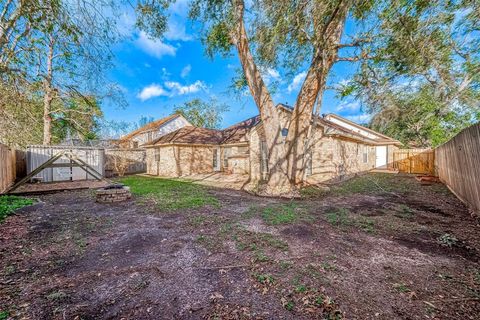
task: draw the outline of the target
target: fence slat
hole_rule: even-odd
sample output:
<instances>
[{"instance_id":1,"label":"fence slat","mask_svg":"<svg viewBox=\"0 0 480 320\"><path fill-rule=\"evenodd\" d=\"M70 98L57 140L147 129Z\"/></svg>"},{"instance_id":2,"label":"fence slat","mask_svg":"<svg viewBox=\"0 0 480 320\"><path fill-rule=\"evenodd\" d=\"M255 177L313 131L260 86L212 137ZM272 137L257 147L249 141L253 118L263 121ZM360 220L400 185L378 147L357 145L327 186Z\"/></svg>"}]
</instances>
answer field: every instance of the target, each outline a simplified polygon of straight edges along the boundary
<instances>
[{"instance_id":1,"label":"fence slat","mask_svg":"<svg viewBox=\"0 0 480 320\"><path fill-rule=\"evenodd\" d=\"M16 176L16 154L15 150L13 150L2 144L0 144L0 193L4 192L15 182Z\"/></svg>"},{"instance_id":2,"label":"fence slat","mask_svg":"<svg viewBox=\"0 0 480 320\"><path fill-rule=\"evenodd\" d=\"M434 174L434 151L430 149L399 149L394 151L393 158L394 160L393 167L401 172L409 173L422 174Z\"/></svg>"},{"instance_id":3,"label":"fence slat","mask_svg":"<svg viewBox=\"0 0 480 320\"><path fill-rule=\"evenodd\" d=\"M443 182L464 202L470 206L475 210L480 212L480 122L466 129L465 129L449 141L435 149L435 163L437 172L440 179Z\"/></svg>"}]
</instances>

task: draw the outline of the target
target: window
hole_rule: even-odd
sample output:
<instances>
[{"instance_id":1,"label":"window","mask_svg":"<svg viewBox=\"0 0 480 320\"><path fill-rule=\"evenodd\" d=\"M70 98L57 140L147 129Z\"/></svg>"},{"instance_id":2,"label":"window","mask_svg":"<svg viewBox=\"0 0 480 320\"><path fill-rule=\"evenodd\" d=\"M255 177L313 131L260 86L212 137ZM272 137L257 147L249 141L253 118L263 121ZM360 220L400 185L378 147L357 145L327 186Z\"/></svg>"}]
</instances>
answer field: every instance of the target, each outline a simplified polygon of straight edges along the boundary
<instances>
[{"instance_id":1,"label":"window","mask_svg":"<svg viewBox=\"0 0 480 320\"><path fill-rule=\"evenodd\" d=\"M156 162L159 162L160 160L160 148L157 148L155 149L155 153L154 157Z\"/></svg>"},{"instance_id":2,"label":"window","mask_svg":"<svg viewBox=\"0 0 480 320\"><path fill-rule=\"evenodd\" d=\"M368 163L368 146L364 145L363 148L363 163Z\"/></svg>"}]
</instances>

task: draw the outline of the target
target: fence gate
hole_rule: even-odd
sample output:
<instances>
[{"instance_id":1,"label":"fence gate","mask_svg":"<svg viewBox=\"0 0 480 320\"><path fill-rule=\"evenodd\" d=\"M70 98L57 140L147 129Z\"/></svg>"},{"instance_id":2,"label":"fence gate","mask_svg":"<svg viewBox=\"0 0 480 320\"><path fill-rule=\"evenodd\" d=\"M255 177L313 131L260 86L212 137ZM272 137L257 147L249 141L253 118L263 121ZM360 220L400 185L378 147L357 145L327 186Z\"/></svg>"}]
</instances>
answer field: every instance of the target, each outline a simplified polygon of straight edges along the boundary
<instances>
[{"instance_id":1,"label":"fence gate","mask_svg":"<svg viewBox=\"0 0 480 320\"><path fill-rule=\"evenodd\" d=\"M408 173L421 174L428 174L432 175L435 173L435 169L434 165L435 161L435 155L433 150L429 149L401 149L393 151L393 163L394 169L396 169L400 172Z\"/></svg>"}]
</instances>

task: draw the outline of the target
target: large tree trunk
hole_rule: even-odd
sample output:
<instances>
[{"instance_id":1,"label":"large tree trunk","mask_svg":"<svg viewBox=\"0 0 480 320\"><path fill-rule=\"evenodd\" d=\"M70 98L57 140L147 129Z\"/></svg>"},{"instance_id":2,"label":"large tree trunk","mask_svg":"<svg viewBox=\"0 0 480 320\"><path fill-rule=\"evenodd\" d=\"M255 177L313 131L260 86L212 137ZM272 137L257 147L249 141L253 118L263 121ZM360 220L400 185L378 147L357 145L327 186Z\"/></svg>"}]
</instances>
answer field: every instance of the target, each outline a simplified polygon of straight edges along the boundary
<instances>
[{"instance_id":1,"label":"large tree trunk","mask_svg":"<svg viewBox=\"0 0 480 320\"><path fill-rule=\"evenodd\" d=\"M276 194L291 192L296 184L300 184L303 180L305 161L305 155L310 143L309 137L313 134L312 121L312 114L315 103L323 94L328 74L337 57L338 48L350 2L340 2L330 19L325 25L322 21L317 21L316 33L323 36L315 47L314 55L305 80L299 93L289 125L287 138L284 144L280 136L280 121L277 109L255 63L249 47L248 40L243 20L244 6L244 0L233 0L236 25L232 39L237 49L244 73L252 95L259 110L265 132L267 146L269 153L269 162L270 174L267 184L267 193Z\"/></svg>"},{"instance_id":2,"label":"large tree trunk","mask_svg":"<svg viewBox=\"0 0 480 320\"><path fill-rule=\"evenodd\" d=\"M52 125L51 108L52 103L54 94L54 89L52 84L53 76L53 62L54 42L54 38L50 37L48 52L47 57L47 72L44 79L43 83L44 89L44 103L43 122L44 126L43 131L43 144L47 145L51 144L51 129Z\"/></svg>"},{"instance_id":3,"label":"large tree trunk","mask_svg":"<svg viewBox=\"0 0 480 320\"><path fill-rule=\"evenodd\" d=\"M316 25L316 28L322 37L321 41L316 46L308 72L297 98L293 112L290 120L286 142L286 157L288 160L288 175L291 180L292 184L297 185L302 183L304 179L307 153L311 149L312 137L316 129L312 119L313 113L313 109L317 100L320 106L326 84L327 78L331 68L337 59L338 51L338 45L341 39L349 6L348 2L340 3L326 25L321 31Z\"/></svg>"},{"instance_id":4,"label":"large tree trunk","mask_svg":"<svg viewBox=\"0 0 480 320\"><path fill-rule=\"evenodd\" d=\"M259 110L263 125L268 152L269 177L267 183L268 189L266 192L272 194L279 194L291 192L291 184L288 177L284 153L284 145L280 135L280 121L276 107L257 67L255 63L250 49L243 19L244 7L244 0L234 0L235 10L236 27L232 39L237 49L245 77L249 86L250 91Z\"/></svg>"}]
</instances>

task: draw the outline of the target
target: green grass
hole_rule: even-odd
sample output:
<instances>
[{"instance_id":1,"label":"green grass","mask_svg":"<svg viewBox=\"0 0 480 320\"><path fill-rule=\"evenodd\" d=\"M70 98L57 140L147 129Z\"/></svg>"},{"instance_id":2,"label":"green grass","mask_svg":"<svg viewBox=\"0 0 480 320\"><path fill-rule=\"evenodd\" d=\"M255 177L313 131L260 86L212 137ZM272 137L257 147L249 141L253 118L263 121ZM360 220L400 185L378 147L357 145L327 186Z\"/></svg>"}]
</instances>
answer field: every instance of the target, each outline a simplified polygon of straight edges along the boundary
<instances>
[{"instance_id":1,"label":"green grass","mask_svg":"<svg viewBox=\"0 0 480 320\"><path fill-rule=\"evenodd\" d=\"M356 177L337 185L331 189L332 193L340 195L348 195L353 193L372 194L387 192L397 192L399 193L409 191L414 191L415 188L419 189L419 185L415 180L408 177L400 177L394 174L374 173L370 173Z\"/></svg>"},{"instance_id":2,"label":"green grass","mask_svg":"<svg viewBox=\"0 0 480 320\"><path fill-rule=\"evenodd\" d=\"M266 224L271 225L291 224L300 220L309 220L310 217L308 216L306 211L299 207L294 203L290 203L288 204L280 204L264 208L262 213L262 217Z\"/></svg>"},{"instance_id":3,"label":"green grass","mask_svg":"<svg viewBox=\"0 0 480 320\"><path fill-rule=\"evenodd\" d=\"M327 222L337 227L342 227L353 226L358 228L366 232L371 233L375 233L375 222L373 219L361 216L355 217L351 215L349 210L345 208L340 208L334 211L331 211L326 214L326 218Z\"/></svg>"},{"instance_id":4,"label":"green grass","mask_svg":"<svg viewBox=\"0 0 480 320\"><path fill-rule=\"evenodd\" d=\"M9 313L9 312L4 310L0 310L0 320L4 320L8 319L10 314Z\"/></svg>"},{"instance_id":5,"label":"green grass","mask_svg":"<svg viewBox=\"0 0 480 320\"><path fill-rule=\"evenodd\" d=\"M136 176L130 176L119 179L120 182L130 187L132 193L137 196L144 197L152 200L160 207L167 210L173 210L195 208L203 207L207 205L218 206L219 204L218 200L207 192L205 187L188 182L169 179L155 178Z\"/></svg>"},{"instance_id":6,"label":"green grass","mask_svg":"<svg viewBox=\"0 0 480 320\"><path fill-rule=\"evenodd\" d=\"M20 197L16 196L7 195L5 196L0 196L0 222L2 221L8 216L14 213L15 211L16 210L26 206L34 204L34 200L27 198Z\"/></svg>"},{"instance_id":7,"label":"green grass","mask_svg":"<svg viewBox=\"0 0 480 320\"><path fill-rule=\"evenodd\" d=\"M329 223L335 226L346 226L354 224L352 220L349 216L349 210L345 208L339 208L338 210L329 212L326 214L326 218Z\"/></svg>"}]
</instances>

